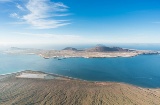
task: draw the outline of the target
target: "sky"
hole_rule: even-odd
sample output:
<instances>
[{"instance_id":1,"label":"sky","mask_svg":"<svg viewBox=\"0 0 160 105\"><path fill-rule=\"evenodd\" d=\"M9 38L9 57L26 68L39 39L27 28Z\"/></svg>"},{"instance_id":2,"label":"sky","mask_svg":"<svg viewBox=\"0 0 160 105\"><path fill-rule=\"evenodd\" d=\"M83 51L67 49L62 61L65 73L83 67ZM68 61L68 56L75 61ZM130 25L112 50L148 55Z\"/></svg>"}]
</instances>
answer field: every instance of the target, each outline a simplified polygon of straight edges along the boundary
<instances>
[{"instance_id":1,"label":"sky","mask_svg":"<svg viewBox=\"0 0 160 105\"><path fill-rule=\"evenodd\" d=\"M26 44L93 44L116 43L160 43L160 0L0 0L0 45Z\"/></svg>"}]
</instances>

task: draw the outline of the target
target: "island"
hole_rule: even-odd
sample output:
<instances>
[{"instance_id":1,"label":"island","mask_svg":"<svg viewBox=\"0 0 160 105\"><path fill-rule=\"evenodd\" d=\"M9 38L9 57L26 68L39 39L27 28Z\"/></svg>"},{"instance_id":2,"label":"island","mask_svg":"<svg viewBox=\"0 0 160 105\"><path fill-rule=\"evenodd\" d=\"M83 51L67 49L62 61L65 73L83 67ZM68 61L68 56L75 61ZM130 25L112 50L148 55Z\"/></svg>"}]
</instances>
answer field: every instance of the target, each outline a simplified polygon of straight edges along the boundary
<instances>
[{"instance_id":1,"label":"island","mask_svg":"<svg viewBox=\"0 0 160 105\"><path fill-rule=\"evenodd\" d=\"M100 58L117 57L133 57L139 55L149 55L158 54L160 53L159 51L143 50L130 49L117 47L109 47L102 45L98 45L92 48L84 49L80 49L80 50L75 48L69 47L67 47L61 50L49 50L35 49L19 48L13 47L5 52L5 53L20 54L35 54L40 56L46 59L53 58L60 58L58 59L67 58L75 58L79 57L86 58Z\"/></svg>"},{"instance_id":2,"label":"island","mask_svg":"<svg viewBox=\"0 0 160 105\"><path fill-rule=\"evenodd\" d=\"M94 82L81 80L67 77L58 75L56 74L51 74L38 71L37 71L25 70L27 71L23 71L15 73L3 75L0 75L0 105L160 105L160 89L156 89L144 88L128 84L113 82Z\"/></svg>"}]
</instances>

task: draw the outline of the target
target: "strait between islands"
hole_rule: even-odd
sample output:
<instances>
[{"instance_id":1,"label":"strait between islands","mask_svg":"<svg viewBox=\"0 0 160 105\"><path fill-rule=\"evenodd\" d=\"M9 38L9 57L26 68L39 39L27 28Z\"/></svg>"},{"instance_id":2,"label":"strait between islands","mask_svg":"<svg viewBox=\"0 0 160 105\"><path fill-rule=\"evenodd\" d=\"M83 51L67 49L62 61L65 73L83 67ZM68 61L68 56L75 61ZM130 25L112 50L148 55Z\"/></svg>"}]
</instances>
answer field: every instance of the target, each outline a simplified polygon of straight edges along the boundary
<instances>
[{"instance_id":1,"label":"strait between islands","mask_svg":"<svg viewBox=\"0 0 160 105\"><path fill-rule=\"evenodd\" d=\"M54 74L50 74L38 71L25 70L21 72L4 75L0 75L0 105L160 105L160 89L154 89L144 88L127 84L122 83L110 82L93 82L75 79L74 78L66 77ZM74 48L68 47L62 50L51 50L29 49L15 48L15 47L10 50L5 51L6 53L21 54L34 54L39 55L47 59L50 58L58 58L81 57L87 58L118 57L131 57L142 54L160 54L156 51L140 50L125 49L117 47L96 46L96 47L88 49L82 50L78 50Z\"/></svg>"}]
</instances>

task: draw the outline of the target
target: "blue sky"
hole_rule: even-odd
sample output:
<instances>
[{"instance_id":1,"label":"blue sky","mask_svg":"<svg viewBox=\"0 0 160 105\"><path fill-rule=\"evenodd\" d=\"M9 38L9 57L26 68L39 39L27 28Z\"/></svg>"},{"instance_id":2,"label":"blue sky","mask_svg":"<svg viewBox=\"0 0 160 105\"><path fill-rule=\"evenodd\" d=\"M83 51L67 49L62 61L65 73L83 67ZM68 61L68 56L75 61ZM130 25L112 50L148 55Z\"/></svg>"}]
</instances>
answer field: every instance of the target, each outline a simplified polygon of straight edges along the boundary
<instances>
[{"instance_id":1,"label":"blue sky","mask_svg":"<svg viewBox=\"0 0 160 105\"><path fill-rule=\"evenodd\" d=\"M0 36L0 45L15 44L39 44L37 43L45 44L49 43L54 44L82 44L113 43L160 43L160 1L156 0L0 0Z\"/></svg>"}]
</instances>

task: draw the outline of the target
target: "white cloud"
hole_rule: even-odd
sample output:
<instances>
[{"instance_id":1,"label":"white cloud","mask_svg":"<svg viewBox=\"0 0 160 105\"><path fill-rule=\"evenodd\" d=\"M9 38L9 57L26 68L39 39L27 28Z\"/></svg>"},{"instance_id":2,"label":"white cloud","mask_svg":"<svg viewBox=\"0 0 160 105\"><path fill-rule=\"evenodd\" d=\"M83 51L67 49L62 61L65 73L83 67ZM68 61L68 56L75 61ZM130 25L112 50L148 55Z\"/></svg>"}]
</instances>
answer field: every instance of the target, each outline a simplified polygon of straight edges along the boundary
<instances>
[{"instance_id":1,"label":"white cloud","mask_svg":"<svg viewBox=\"0 0 160 105\"><path fill-rule=\"evenodd\" d=\"M26 10L19 4L17 4L16 7L22 11Z\"/></svg>"},{"instance_id":2,"label":"white cloud","mask_svg":"<svg viewBox=\"0 0 160 105\"><path fill-rule=\"evenodd\" d=\"M63 39L70 38L80 38L80 36L76 35L64 35L56 34L52 34L46 33L42 34L28 33L14 32L14 34L16 34L26 36L34 36L40 38L65 38Z\"/></svg>"},{"instance_id":3,"label":"white cloud","mask_svg":"<svg viewBox=\"0 0 160 105\"><path fill-rule=\"evenodd\" d=\"M10 14L11 17L16 18L20 18L17 13L14 13Z\"/></svg>"},{"instance_id":4,"label":"white cloud","mask_svg":"<svg viewBox=\"0 0 160 105\"><path fill-rule=\"evenodd\" d=\"M27 33L19 32L15 32L11 34L16 35L15 39L13 37L12 40L14 39L14 41L11 42L16 42L20 43L20 41L22 45L24 43L33 44L87 44L104 43L108 41L106 39L108 38L101 37L103 38L96 37L92 37L94 36L90 37L84 36L63 34L59 34L45 33ZM19 38L18 40L16 39Z\"/></svg>"},{"instance_id":5,"label":"white cloud","mask_svg":"<svg viewBox=\"0 0 160 105\"><path fill-rule=\"evenodd\" d=\"M60 2L52 2L49 0L29 0L24 6L17 4L16 6L20 11L21 9L21 14L23 14L23 15L20 16L16 13L12 13L11 16L13 17L17 17L22 22L26 24L28 24L32 26L32 28L43 29L57 28L58 27L70 24L68 20L64 20L56 19L55 18L64 16L68 16L70 14L65 13L68 9L69 7ZM25 14L23 13L27 13Z\"/></svg>"},{"instance_id":6,"label":"white cloud","mask_svg":"<svg viewBox=\"0 0 160 105\"><path fill-rule=\"evenodd\" d=\"M78 43L80 42L78 41L83 39L83 37L76 35L70 35L58 34L44 33L40 34L42 33L27 33L19 32L15 32L11 34L14 35L12 38L8 39L2 38L0 36L0 42L6 42L4 43L12 42L13 44L15 43L19 44L17 43L22 44L71 44L79 42Z\"/></svg>"}]
</instances>

